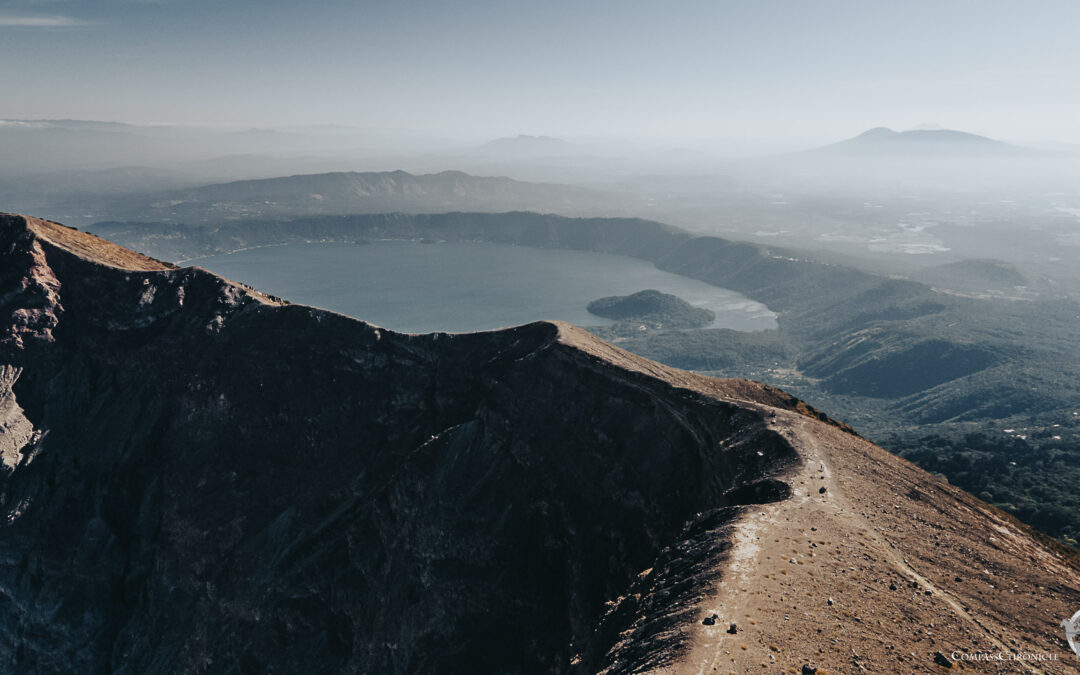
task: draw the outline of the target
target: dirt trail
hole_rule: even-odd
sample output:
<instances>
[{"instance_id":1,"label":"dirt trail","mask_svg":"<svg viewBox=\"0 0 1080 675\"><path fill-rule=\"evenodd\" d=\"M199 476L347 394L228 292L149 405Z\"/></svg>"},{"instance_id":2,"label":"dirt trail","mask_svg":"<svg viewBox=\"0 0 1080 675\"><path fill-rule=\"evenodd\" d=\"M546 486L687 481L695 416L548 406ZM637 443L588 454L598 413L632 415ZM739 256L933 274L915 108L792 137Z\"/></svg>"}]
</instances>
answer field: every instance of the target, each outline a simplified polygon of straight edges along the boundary
<instances>
[{"instance_id":1,"label":"dirt trail","mask_svg":"<svg viewBox=\"0 0 1080 675\"><path fill-rule=\"evenodd\" d=\"M695 673L801 672L805 664L830 673L936 673L966 670L983 673L1075 673L1080 667L1057 623L1080 608L1080 578L1074 564L1039 545L1026 531L998 517L968 495L930 477L905 462L860 439L792 412L765 409L773 428L796 446L805 464L788 478L794 493L788 501L751 507L738 524L734 547L721 581L700 607L701 618L716 616L714 625L697 624L692 649L679 664L662 672ZM953 662L950 669L934 662L938 652L952 662L954 653L999 655L1002 660ZM1040 654L1053 660L1037 662L1010 660L1016 654Z\"/></svg>"}]
</instances>

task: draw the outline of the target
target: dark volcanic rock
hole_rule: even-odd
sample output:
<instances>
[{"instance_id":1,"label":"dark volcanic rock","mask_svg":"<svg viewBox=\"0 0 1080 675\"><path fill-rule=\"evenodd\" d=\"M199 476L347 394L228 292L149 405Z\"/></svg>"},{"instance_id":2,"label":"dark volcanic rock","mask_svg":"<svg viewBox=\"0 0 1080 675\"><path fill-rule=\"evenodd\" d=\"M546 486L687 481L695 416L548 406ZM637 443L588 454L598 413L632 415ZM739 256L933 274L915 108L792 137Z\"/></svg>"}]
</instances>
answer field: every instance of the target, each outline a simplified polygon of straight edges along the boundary
<instances>
[{"instance_id":1,"label":"dark volcanic rock","mask_svg":"<svg viewBox=\"0 0 1080 675\"><path fill-rule=\"evenodd\" d=\"M1 670L8 672L591 672L662 663L683 647L682 624L696 624L693 607L729 546L728 523L748 502L786 497L775 477L798 460L790 445L764 425L760 412L719 399L724 383L668 369L620 351L568 325L543 323L483 334L403 336L329 312L282 303L198 269L176 269L59 225L15 216L0 216L0 495L6 517L0 526Z\"/></svg>"}]
</instances>

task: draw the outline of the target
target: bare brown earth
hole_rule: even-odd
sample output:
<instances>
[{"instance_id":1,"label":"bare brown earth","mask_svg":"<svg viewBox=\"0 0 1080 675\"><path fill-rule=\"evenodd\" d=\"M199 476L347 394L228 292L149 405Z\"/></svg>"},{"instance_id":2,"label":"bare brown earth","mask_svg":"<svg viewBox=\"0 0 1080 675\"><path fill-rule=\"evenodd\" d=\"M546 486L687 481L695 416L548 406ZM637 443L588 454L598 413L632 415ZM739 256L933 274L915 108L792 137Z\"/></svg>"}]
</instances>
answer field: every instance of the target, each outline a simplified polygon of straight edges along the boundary
<instances>
[{"instance_id":1,"label":"bare brown earth","mask_svg":"<svg viewBox=\"0 0 1080 675\"><path fill-rule=\"evenodd\" d=\"M668 672L797 672L807 663L835 673L879 672L916 673L945 672L932 660L938 651L951 659L954 653L1009 655L1034 654L1057 660L1024 663L1016 661L966 662L968 670L998 673L1076 673L1080 664L1069 648L1059 623L1080 609L1080 578L1075 553L1054 544L1003 513L870 443L787 411L776 411L772 426L798 449L806 464L792 476L793 498L750 511L736 523L734 548L718 583L700 607L700 616L719 615L714 626L696 625L693 650ZM730 623L737 623L737 634L726 633Z\"/></svg>"},{"instance_id":2,"label":"bare brown earth","mask_svg":"<svg viewBox=\"0 0 1080 675\"><path fill-rule=\"evenodd\" d=\"M3 217L22 219L30 232L55 246L82 258L113 267L135 271L159 271L169 269L168 265L143 254L121 247L91 234L82 232L44 219L8 214L0 214Z\"/></svg>"},{"instance_id":3,"label":"bare brown earth","mask_svg":"<svg viewBox=\"0 0 1080 675\"><path fill-rule=\"evenodd\" d=\"M897 458L778 389L754 381L713 379L660 365L618 349L571 325L545 322L486 334L403 336L323 311L285 304L200 270L178 269L57 224L18 216L0 218L0 452L0 499L8 519L0 525L0 666L11 672L564 672L817 673L1078 672L1059 623L1080 609L1080 566L1077 556L982 502ZM953 662L959 654L990 655L992 662ZM1007 660L1018 653L1051 659L1025 663Z\"/></svg>"},{"instance_id":4,"label":"bare brown earth","mask_svg":"<svg viewBox=\"0 0 1080 675\"><path fill-rule=\"evenodd\" d=\"M1080 610L1080 556L967 493L868 442L800 402L793 405L782 391L757 382L709 378L664 366L613 347L578 328L563 325L560 339L623 367L644 372L684 387L758 408L800 454L804 464L785 478L792 487L792 498L750 509L733 526L734 547L718 570L718 581L698 606L699 622L692 628L691 649L673 662L647 671L679 673L800 672L805 664L835 673L880 672L930 673L962 668L995 673L1073 673L1080 669L1080 660L1071 652L1059 622ZM963 654L993 655L993 661L967 661L946 669L933 662L939 652L955 662ZM1010 661L1016 655L1040 655L1050 661ZM711 626L699 621L715 617Z\"/></svg>"}]
</instances>

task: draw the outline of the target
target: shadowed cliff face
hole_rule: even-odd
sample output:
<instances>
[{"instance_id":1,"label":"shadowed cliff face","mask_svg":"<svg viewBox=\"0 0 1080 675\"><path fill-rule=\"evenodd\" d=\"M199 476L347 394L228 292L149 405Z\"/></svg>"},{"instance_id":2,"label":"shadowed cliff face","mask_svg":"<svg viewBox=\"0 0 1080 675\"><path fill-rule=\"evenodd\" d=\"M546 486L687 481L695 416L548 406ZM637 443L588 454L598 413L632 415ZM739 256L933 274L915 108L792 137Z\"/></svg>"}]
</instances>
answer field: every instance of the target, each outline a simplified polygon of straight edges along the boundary
<instances>
[{"instance_id":1,"label":"shadowed cliff face","mask_svg":"<svg viewBox=\"0 0 1080 675\"><path fill-rule=\"evenodd\" d=\"M176 269L51 223L0 215L0 498L6 517L0 528L0 668L6 671L387 672L626 670L672 658L684 647L680 631L728 547L725 533L740 504L784 499L788 485L772 479L798 463L796 452L751 409L720 398L725 382L689 376L625 354L569 326L544 322L483 334L404 336L325 311L285 304L197 269ZM758 386L732 382L730 393Z\"/></svg>"}]
</instances>

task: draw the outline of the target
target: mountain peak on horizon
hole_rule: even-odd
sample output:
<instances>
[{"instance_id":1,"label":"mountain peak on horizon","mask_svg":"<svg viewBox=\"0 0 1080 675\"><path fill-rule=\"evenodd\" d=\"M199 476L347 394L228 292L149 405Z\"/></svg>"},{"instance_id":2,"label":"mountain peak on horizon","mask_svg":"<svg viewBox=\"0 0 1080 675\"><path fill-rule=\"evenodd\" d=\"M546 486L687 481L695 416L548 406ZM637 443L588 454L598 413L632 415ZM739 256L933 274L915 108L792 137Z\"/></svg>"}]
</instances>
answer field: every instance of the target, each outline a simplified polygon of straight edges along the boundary
<instances>
[{"instance_id":1,"label":"mountain peak on horizon","mask_svg":"<svg viewBox=\"0 0 1080 675\"><path fill-rule=\"evenodd\" d=\"M1005 145L1004 143L982 135L957 130L941 128L942 129L913 129L902 132L897 135L907 140L929 140L949 142L957 141L968 142L991 143Z\"/></svg>"},{"instance_id":2,"label":"mountain peak on horizon","mask_svg":"<svg viewBox=\"0 0 1080 675\"><path fill-rule=\"evenodd\" d=\"M496 140L510 139L519 140L534 141L553 142L570 144L568 142L558 138L546 135L519 134L515 136L505 137Z\"/></svg>"},{"instance_id":3,"label":"mountain peak on horizon","mask_svg":"<svg viewBox=\"0 0 1080 675\"><path fill-rule=\"evenodd\" d=\"M497 138L475 148L469 153L508 159L531 159L563 155L579 152L581 148L577 144L551 136L519 134L515 136L509 136Z\"/></svg>"},{"instance_id":4,"label":"mountain peak on horizon","mask_svg":"<svg viewBox=\"0 0 1080 675\"><path fill-rule=\"evenodd\" d=\"M875 127L861 133L853 138L856 139L872 140L895 137L899 132L887 127Z\"/></svg>"},{"instance_id":5,"label":"mountain peak on horizon","mask_svg":"<svg viewBox=\"0 0 1080 675\"><path fill-rule=\"evenodd\" d=\"M898 131L885 127L875 127L850 138L809 151L813 154L825 154L835 156L868 157L888 157L903 156L915 158L922 156L942 157L1005 156L1024 154L1029 150L984 136L959 130L939 128L935 129L921 128Z\"/></svg>"},{"instance_id":6,"label":"mountain peak on horizon","mask_svg":"<svg viewBox=\"0 0 1080 675\"><path fill-rule=\"evenodd\" d=\"M922 127L909 129L902 131L896 131L888 127L875 127L861 133L854 137L846 140L853 141L857 140L864 141L886 141L901 142L909 140L936 140L945 141L960 140L1001 143L986 136L958 130L945 128L930 128Z\"/></svg>"},{"instance_id":7,"label":"mountain peak on horizon","mask_svg":"<svg viewBox=\"0 0 1080 675\"><path fill-rule=\"evenodd\" d=\"M552 136L541 134L536 135L530 134L516 134L497 138L489 142L492 143L506 141L546 142L551 142L570 145L570 142Z\"/></svg>"}]
</instances>

